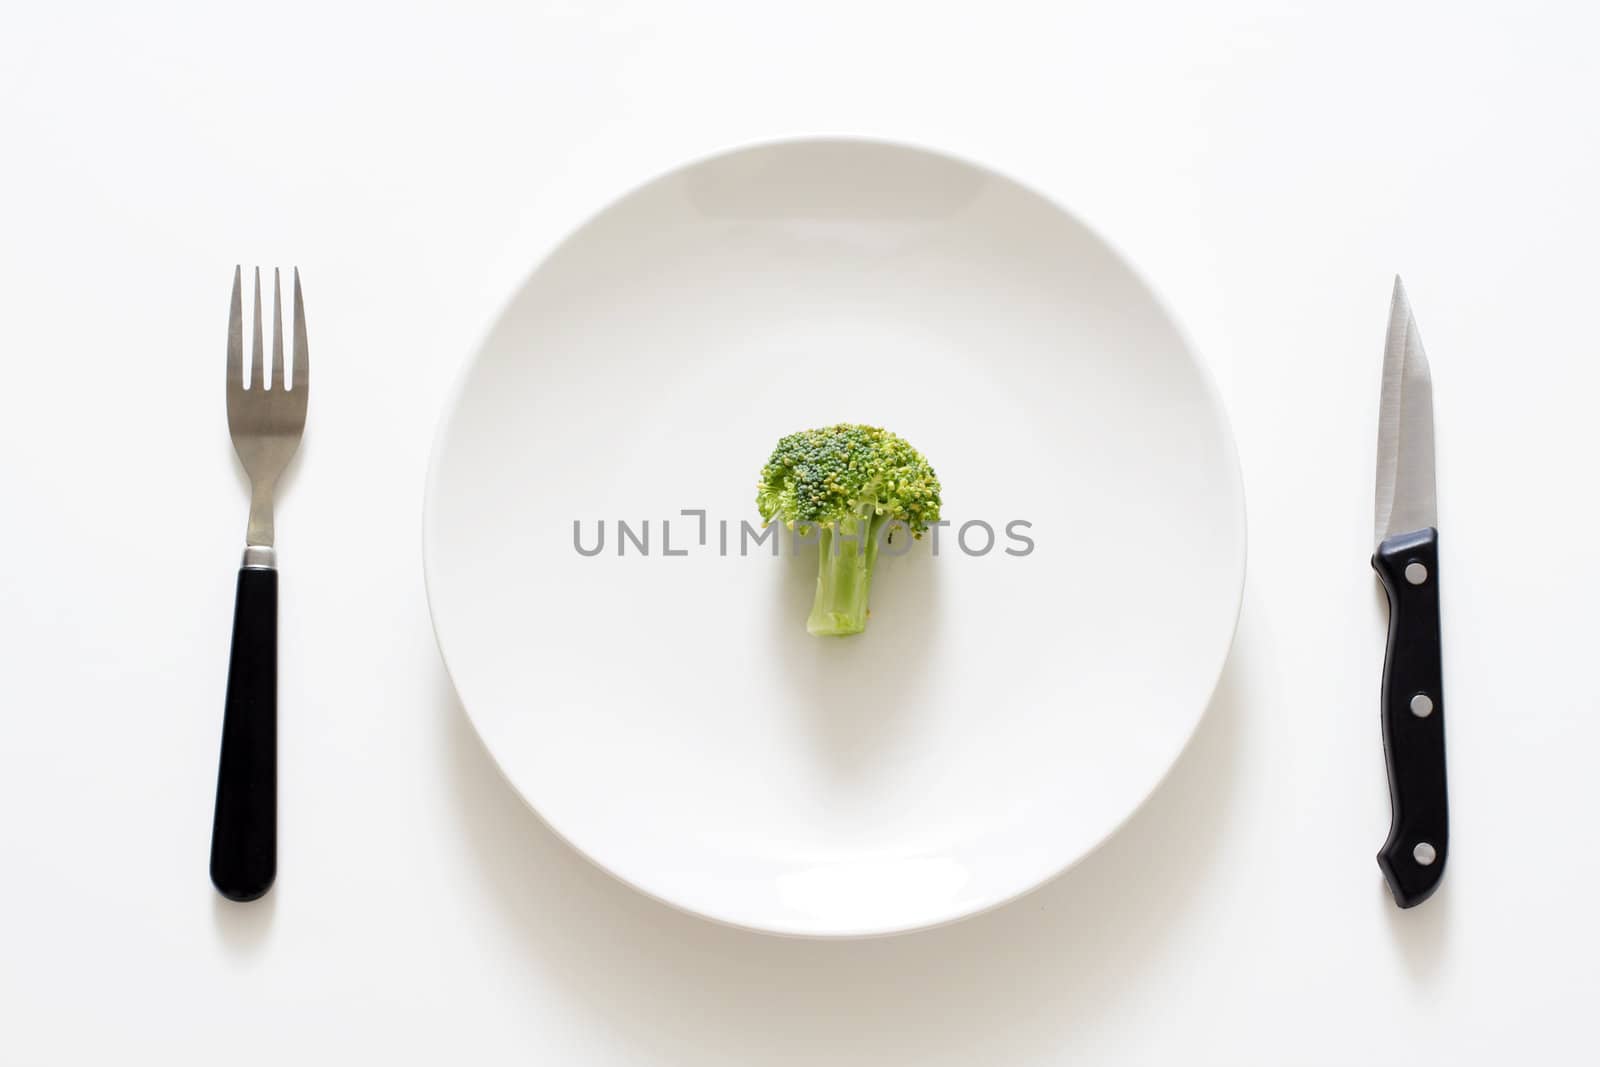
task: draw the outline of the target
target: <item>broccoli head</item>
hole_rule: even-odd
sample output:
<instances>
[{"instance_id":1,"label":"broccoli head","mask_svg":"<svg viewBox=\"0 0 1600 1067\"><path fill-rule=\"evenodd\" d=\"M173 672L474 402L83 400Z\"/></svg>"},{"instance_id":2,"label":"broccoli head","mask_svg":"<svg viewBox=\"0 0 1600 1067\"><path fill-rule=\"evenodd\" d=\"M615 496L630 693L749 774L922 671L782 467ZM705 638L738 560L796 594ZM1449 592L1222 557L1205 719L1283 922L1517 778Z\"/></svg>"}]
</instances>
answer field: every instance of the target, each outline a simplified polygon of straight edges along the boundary
<instances>
[{"instance_id":1,"label":"broccoli head","mask_svg":"<svg viewBox=\"0 0 1600 1067\"><path fill-rule=\"evenodd\" d=\"M818 531L820 555L817 591L807 627L813 635L842 636L861 632L866 626L870 581L885 527L891 539L899 530L918 538L940 517L940 482L925 457L903 439L881 428L852 424L839 425L794 433L780 439L760 475L756 503L765 523L776 521L802 534Z\"/></svg>"}]
</instances>

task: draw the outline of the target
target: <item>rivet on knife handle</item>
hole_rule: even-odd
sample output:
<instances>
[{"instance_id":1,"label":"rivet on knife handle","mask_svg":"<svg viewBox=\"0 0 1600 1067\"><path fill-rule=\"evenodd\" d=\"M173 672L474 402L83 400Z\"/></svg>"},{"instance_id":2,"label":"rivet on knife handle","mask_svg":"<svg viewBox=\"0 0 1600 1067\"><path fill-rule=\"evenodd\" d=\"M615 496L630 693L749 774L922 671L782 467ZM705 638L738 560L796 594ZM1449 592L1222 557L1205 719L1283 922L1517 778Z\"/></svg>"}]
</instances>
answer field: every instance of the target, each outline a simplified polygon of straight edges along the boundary
<instances>
[{"instance_id":1,"label":"rivet on knife handle","mask_svg":"<svg viewBox=\"0 0 1600 1067\"><path fill-rule=\"evenodd\" d=\"M1444 700L1442 682L1439 576L1436 529L1432 528L1391 537L1380 544L1372 561L1389 599L1389 624L1382 693L1382 725L1393 816L1389 835L1378 855L1378 862L1399 907L1407 908L1425 901L1439 885L1447 859L1449 831L1444 748Z\"/></svg>"}]
</instances>

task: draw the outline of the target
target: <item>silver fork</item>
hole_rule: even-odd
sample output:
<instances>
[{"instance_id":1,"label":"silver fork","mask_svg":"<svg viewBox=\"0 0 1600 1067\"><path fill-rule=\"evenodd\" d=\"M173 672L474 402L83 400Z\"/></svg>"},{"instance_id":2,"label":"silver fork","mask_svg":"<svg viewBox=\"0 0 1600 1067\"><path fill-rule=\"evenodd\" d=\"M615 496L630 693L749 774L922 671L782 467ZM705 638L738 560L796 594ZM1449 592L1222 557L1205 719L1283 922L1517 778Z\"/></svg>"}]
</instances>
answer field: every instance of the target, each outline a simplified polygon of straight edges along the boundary
<instances>
[{"instance_id":1,"label":"silver fork","mask_svg":"<svg viewBox=\"0 0 1600 1067\"><path fill-rule=\"evenodd\" d=\"M250 480L251 495L245 547L237 587L210 860L210 877L221 895L236 901L255 900L267 892L276 876L276 756L277 572L275 567L273 501L278 480L298 446L304 425L309 387L309 363L300 280L294 272L292 388L285 380L280 279L274 268L273 291L274 326L270 386L265 383L260 270L255 270L252 363L248 386L243 371L241 269L236 267L230 306L226 390L229 431L236 453Z\"/></svg>"}]
</instances>

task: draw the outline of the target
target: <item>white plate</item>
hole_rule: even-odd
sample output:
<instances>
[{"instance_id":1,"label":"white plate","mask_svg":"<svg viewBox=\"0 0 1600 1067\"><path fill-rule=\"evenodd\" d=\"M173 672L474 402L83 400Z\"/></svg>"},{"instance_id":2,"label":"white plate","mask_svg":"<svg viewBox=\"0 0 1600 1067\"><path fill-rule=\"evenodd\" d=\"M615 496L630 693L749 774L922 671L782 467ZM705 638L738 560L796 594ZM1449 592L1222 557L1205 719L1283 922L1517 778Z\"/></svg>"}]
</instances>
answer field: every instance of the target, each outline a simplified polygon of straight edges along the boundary
<instances>
[{"instance_id":1,"label":"white plate","mask_svg":"<svg viewBox=\"0 0 1600 1067\"><path fill-rule=\"evenodd\" d=\"M1059 207L1008 179L948 156L873 141L806 140L747 148L683 167L622 198L572 235L529 277L467 369L439 430L424 509L428 593L439 643L465 709L509 781L560 835L606 870L658 899L725 923L791 935L862 936L935 925L1004 903L1062 872L1113 832L1163 779L1201 718L1231 643L1246 557L1243 495L1229 424L1206 372L1155 295L1106 244ZM988 555L965 554L950 531L878 566L868 631L853 638L815 639L805 629L817 557L738 556L739 522L753 520L756 475L780 434L842 420L886 425L923 450L942 478L946 518L991 522L999 541ZM617 555L616 519L650 523L650 555ZM1006 555L1005 523L1030 521L1031 555ZM574 549L574 519L591 547L604 518L605 552L586 558ZM684 508L710 513L705 546ZM718 554L718 522L730 523L731 555ZM676 553L661 555L664 518Z\"/></svg>"}]
</instances>

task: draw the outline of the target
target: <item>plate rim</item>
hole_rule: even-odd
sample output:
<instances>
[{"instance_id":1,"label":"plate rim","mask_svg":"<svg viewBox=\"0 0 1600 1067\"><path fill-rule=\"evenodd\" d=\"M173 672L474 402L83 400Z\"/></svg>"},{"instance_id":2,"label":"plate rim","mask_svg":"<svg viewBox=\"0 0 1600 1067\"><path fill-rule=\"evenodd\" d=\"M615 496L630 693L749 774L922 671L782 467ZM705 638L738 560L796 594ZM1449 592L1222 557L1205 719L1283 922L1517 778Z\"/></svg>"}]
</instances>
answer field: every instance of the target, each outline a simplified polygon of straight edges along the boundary
<instances>
[{"instance_id":1,"label":"plate rim","mask_svg":"<svg viewBox=\"0 0 1600 1067\"><path fill-rule=\"evenodd\" d=\"M1000 168L953 150L921 142L872 134L827 132L788 134L739 140L680 160L608 195L544 250L499 303L498 308L458 366L445 393L429 449L421 513L421 546L425 597L435 644L457 704L502 781L544 827L577 855L622 885L675 911L733 929L799 940L836 941L867 940L933 930L982 915L1027 897L1054 882L1098 852L1144 810L1188 754L1201 724L1208 718L1235 648L1248 578L1249 532L1246 487L1233 423L1211 365L1184 324L1135 260L1083 216L1065 206L1058 198ZM1221 429L1236 502L1239 545L1235 565L1238 578L1229 631L1200 710L1171 761L1134 806L1091 845L1033 883L989 901L934 918L860 929L816 930L741 922L658 894L618 873L561 831L516 784L484 736L452 669L435 601L430 518L434 511L444 443L472 372L507 315L528 285L563 248L611 209L673 175L728 157L756 150L809 144L848 144L880 147L932 156L1010 184L1035 196L1078 225L1114 257L1153 301L1197 371L1205 401Z\"/></svg>"}]
</instances>

